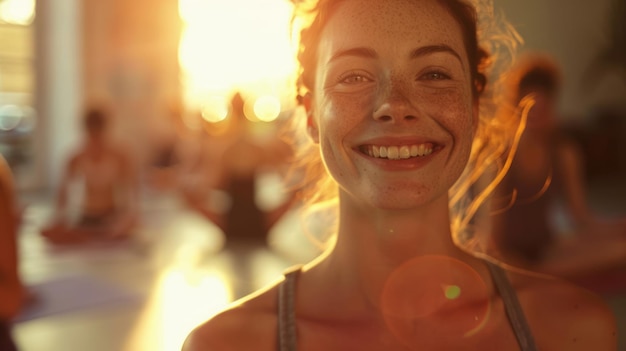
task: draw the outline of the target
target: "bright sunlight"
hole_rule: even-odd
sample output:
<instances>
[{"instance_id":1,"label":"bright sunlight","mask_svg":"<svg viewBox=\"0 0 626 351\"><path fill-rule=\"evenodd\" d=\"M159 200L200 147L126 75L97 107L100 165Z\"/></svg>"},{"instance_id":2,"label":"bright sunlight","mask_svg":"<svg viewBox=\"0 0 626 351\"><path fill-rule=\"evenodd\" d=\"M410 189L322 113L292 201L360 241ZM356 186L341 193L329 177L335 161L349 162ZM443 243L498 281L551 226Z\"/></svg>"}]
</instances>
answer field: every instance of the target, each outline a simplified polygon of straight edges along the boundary
<instances>
[{"instance_id":1,"label":"bright sunlight","mask_svg":"<svg viewBox=\"0 0 626 351\"><path fill-rule=\"evenodd\" d=\"M27 25L31 24L35 15L35 0L0 0L0 22L4 22L17 25Z\"/></svg>"},{"instance_id":2,"label":"bright sunlight","mask_svg":"<svg viewBox=\"0 0 626 351\"><path fill-rule=\"evenodd\" d=\"M215 101L228 101L228 97L237 89L255 102L249 101L261 115L256 119L266 121L275 119L280 111L280 104L289 103L293 97L294 89L292 75L295 68L294 51L291 45L289 34L289 24L292 6L288 0L179 0L179 12L184 25L179 51L185 101L188 106L201 110L205 116L218 120L223 117L224 108ZM279 100L278 111L275 102Z\"/></svg>"}]
</instances>

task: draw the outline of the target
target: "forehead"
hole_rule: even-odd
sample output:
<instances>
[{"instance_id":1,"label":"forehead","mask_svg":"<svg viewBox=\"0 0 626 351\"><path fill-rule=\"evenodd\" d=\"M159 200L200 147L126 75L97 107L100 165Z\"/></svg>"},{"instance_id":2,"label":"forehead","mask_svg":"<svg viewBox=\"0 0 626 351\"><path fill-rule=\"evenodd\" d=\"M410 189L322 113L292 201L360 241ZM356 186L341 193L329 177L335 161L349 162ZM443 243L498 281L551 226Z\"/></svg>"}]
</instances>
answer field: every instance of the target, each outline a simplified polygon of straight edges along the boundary
<instances>
[{"instance_id":1,"label":"forehead","mask_svg":"<svg viewBox=\"0 0 626 351\"><path fill-rule=\"evenodd\" d=\"M423 45L438 44L445 44L450 46L460 54L464 54L463 36L459 25L452 15L436 0L346 0L339 5L327 24L322 34L323 46L332 51L347 46L368 46L384 44L397 49L407 46L412 48Z\"/></svg>"}]
</instances>

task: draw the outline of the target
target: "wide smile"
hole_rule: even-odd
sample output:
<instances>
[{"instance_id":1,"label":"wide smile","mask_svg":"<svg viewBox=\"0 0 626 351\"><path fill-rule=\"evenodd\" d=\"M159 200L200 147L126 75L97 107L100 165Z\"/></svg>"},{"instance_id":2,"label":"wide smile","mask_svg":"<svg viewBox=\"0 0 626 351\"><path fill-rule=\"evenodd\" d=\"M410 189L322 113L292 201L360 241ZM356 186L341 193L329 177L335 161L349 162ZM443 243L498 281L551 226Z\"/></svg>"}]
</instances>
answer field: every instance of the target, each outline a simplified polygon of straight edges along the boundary
<instances>
[{"instance_id":1,"label":"wide smile","mask_svg":"<svg viewBox=\"0 0 626 351\"><path fill-rule=\"evenodd\" d=\"M392 145L363 145L358 148L360 152L371 157L392 160L403 160L427 156L433 153L438 147L438 146L432 143L422 143L420 144Z\"/></svg>"}]
</instances>

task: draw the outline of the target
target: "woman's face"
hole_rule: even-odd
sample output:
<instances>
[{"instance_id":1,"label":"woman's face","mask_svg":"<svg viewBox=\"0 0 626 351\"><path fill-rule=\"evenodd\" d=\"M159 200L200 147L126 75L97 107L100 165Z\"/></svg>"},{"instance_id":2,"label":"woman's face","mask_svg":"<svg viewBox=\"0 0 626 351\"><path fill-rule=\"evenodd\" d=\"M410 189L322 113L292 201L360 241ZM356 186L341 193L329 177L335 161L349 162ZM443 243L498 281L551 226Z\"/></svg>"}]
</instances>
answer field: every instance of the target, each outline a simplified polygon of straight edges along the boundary
<instances>
[{"instance_id":1,"label":"woman's face","mask_svg":"<svg viewBox=\"0 0 626 351\"><path fill-rule=\"evenodd\" d=\"M389 209L405 209L426 204L438 199L447 201L447 192L462 172L469 156L475 125L475 107L471 89L470 70L460 27L451 15L434 0L347 0L340 5L327 24L321 36L310 120L312 137L319 143L325 166L339 185L342 199L347 198L375 207Z\"/></svg>"}]
</instances>

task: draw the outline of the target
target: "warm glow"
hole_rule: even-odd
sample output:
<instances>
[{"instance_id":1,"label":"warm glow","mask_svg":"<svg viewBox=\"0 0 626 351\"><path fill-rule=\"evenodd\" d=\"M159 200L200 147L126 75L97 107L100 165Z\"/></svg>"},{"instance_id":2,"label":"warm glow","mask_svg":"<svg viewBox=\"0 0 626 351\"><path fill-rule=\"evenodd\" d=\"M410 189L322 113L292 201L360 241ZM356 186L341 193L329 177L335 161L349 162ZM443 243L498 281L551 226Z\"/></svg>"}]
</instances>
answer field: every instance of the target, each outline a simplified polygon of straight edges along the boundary
<instances>
[{"instance_id":1,"label":"warm glow","mask_svg":"<svg viewBox=\"0 0 626 351\"><path fill-rule=\"evenodd\" d=\"M206 108L209 97L215 95L230 96L234 90L240 90L246 95L277 95L283 98L292 93L293 85L290 78L295 68L295 62L289 34L289 24L292 6L288 0L179 0L180 15L185 25L180 43L179 55L187 104L193 107Z\"/></svg>"},{"instance_id":2,"label":"warm glow","mask_svg":"<svg viewBox=\"0 0 626 351\"><path fill-rule=\"evenodd\" d=\"M184 340L192 329L225 307L232 299L231 293L227 287L225 279L215 274L199 277L198 281L192 285L181 271L172 271L163 277L162 286L162 297L163 301L162 310L162 347L162 351L179 350Z\"/></svg>"},{"instance_id":3,"label":"warm glow","mask_svg":"<svg viewBox=\"0 0 626 351\"><path fill-rule=\"evenodd\" d=\"M210 96L206 98L201 106L201 114L203 119L209 122L216 123L224 120L227 118L229 111L229 101L223 96Z\"/></svg>"},{"instance_id":4,"label":"warm glow","mask_svg":"<svg viewBox=\"0 0 626 351\"><path fill-rule=\"evenodd\" d=\"M135 329L131 334L124 351L146 350L161 351L179 351L185 339L191 330L224 308L233 299L232 292L229 287L227 277L217 270L194 276L189 270L177 269L173 268L165 271L156 284L154 292L150 297Z\"/></svg>"},{"instance_id":5,"label":"warm glow","mask_svg":"<svg viewBox=\"0 0 626 351\"><path fill-rule=\"evenodd\" d=\"M5 0L0 2L0 21L12 24L21 25L28 25L32 23L35 13L35 0Z\"/></svg>"},{"instance_id":6,"label":"warm glow","mask_svg":"<svg viewBox=\"0 0 626 351\"><path fill-rule=\"evenodd\" d=\"M224 309L234 300L275 282L282 272L293 263L267 250L258 250L250 253L248 264L242 265L235 260L243 259L223 251L219 254L213 255L207 260L206 251L199 250L195 234L185 238L192 243L185 248L178 248L174 265L164 269L154 286L143 311L124 346L123 351L149 350L154 351L180 351L184 341L192 330ZM244 287L240 286L242 276L249 277Z\"/></svg>"},{"instance_id":7,"label":"warm glow","mask_svg":"<svg viewBox=\"0 0 626 351\"><path fill-rule=\"evenodd\" d=\"M266 122L270 122L276 120L279 115L281 110L281 106L280 102L276 97L270 96L262 96L255 101L254 108L254 112L257 118L262 121Z\"/></svg>"}]
</instances>

